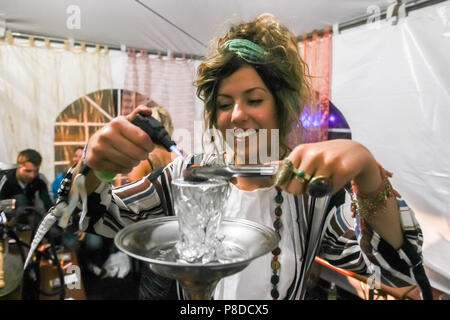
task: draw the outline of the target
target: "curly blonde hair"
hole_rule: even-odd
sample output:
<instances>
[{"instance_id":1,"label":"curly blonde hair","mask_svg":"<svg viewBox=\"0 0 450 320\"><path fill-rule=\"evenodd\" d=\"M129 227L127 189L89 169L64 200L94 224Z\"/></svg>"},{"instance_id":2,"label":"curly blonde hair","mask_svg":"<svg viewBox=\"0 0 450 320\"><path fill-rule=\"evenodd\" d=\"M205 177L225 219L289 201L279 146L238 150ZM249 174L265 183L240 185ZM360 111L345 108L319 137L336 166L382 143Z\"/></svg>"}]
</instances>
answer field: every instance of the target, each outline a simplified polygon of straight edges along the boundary
<instances>
[{"instance_id":1,"label":"curly blonde hair","mask_svg":"<svg viewBox=\"0 0 450 320\"><path fill-rule=\"evenodd\" d=\"M216 128L217 120L217 92L221 80L229 76L244 65L248 64L253 66L275 98L277 121L280 139L280 157L285 157L290 150L287 141L287 137L293 126L301 126L299 117L303 107L310 98L310 84L307 65L301 58L298 49L295 36L271 14L264 14L251 21L238 24L233 26L221 37L213 39L209 53L198 69L195 84L197 88L197 95L204 103L204 119L206 128ZM247 39L265 49L265 57L263 61L251 61L229 50L224 49L224 43L232 39Z\"/></svg>"}]
</instances>

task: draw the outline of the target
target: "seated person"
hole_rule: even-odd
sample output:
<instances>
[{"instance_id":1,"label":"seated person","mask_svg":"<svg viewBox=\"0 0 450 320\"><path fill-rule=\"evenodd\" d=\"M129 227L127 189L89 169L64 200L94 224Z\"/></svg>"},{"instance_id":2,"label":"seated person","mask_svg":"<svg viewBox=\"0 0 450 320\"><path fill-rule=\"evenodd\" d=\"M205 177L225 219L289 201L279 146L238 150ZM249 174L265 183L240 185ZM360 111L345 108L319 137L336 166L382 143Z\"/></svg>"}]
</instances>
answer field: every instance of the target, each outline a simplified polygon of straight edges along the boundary
<instances>
[{"instance_id":1,"label":"seated person","mask_svg":"<svg viewBox=\"0 0 450 320\"><path fill-rule=\"evenodd\" d=\"M1 188L0 193L0 200L5 199L16 199L16 210L33 210L41 215L45 214L53 205L52 201L49 194L49 187L45 180L39 173L40 166L42 161L42 156L35 150L31 149L27 149L20 152L17 157L17 168L10 170L4 177L4 183Z\"/></svg>"}]
</instances>

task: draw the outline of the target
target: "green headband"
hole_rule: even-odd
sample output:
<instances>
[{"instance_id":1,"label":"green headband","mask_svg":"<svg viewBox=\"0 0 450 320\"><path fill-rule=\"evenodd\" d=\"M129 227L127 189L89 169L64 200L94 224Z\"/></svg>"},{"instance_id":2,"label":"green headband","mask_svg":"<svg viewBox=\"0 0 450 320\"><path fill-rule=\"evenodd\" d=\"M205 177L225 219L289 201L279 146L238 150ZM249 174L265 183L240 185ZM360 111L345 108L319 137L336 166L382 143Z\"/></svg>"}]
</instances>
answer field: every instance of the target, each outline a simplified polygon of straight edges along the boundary
<instances>
[{"instance_id":1,"label":"green headband","mask_svg":"<svg viewBox=\"0 0 450 320\"><path fill-rule=\"evenodd\" d=\"M221 49L226 49L240 56L246 60L260 62L265 60L266 55L266 51L262 47L255 43L249 40L245 39L232 39L227 41L222 45Z\"/></svg>"}]
</instances>

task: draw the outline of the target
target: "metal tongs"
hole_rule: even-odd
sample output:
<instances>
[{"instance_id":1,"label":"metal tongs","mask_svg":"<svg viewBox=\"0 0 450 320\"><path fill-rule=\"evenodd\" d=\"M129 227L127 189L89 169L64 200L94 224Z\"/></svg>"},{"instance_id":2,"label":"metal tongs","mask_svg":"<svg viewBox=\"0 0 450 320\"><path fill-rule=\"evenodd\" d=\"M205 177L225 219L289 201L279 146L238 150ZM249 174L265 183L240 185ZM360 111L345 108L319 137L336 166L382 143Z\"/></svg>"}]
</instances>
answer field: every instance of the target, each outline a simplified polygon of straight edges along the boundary
<instances>
[{"instance_id":1,"label":"metal tongs","mask_svg":"<svg viewBox=\"0 0 450 320\"><path fill-rule=\"evenodd\" d=\"M275 175L277 171L277 167L273 166L245 166L239 167L231 165L212 165L200 166L192 165L183 171L183 177L185 180L198 181L202 181L210 179L226 179L228 180L234 177L270 177Z\"/></svg>"},{"instance_id":2,"label":"metal tongs","mask_svg":"<svg viewBox=\"0 0 450 320\"><path fill-rule=\"evenodd\" d=\"M273 179L275 183L279 183L282 185L288 181L282 182L277 175L278 175L280 166L257 165L249 166L217 165L206 165L202 166L198 165L190 165L182 173L184 180L203 182L209 179L220 179L229 180L234 177L245 177L266 178L268 177ZM323 178L316 181L317 182L306 183L306 189L307 195L318 198L324 197L330 193L332 187L330 183L324 183Z\"/></svg>"}]
</instances>

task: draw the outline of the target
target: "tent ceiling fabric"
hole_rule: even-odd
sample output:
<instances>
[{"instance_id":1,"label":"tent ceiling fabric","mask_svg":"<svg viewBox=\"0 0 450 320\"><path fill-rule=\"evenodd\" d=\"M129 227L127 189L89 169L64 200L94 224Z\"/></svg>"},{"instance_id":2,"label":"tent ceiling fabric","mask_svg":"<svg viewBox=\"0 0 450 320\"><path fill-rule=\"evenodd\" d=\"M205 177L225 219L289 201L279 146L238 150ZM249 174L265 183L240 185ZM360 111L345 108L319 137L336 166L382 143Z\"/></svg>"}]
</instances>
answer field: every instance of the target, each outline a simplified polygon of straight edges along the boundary
<instances>
[{"instance_id":1,"label":"tent ceiling fabric","mask_svg":"<svg viewBox=\"0 0 450 320\"><path fill-rule=\"evenodd\" d=\"M29 33L51 37L66 38L92 43L109 44L119 47L123 45L133 48L141 48L155 51L183 53L201 56L205 54L210 39L221 34L230 23L253 18L264 12L272 13L284 24L299 35L366 15L368 7L376 5L383 11L393 0L276 0L229 0L225 1L213 0L62 0L1 0L0 5L0 20L6 20L6 27L14 32ZM75 12L68 10L71 5L79 9L79 28L71 29L66 25Z\"/></svg>"}]
</instances>

